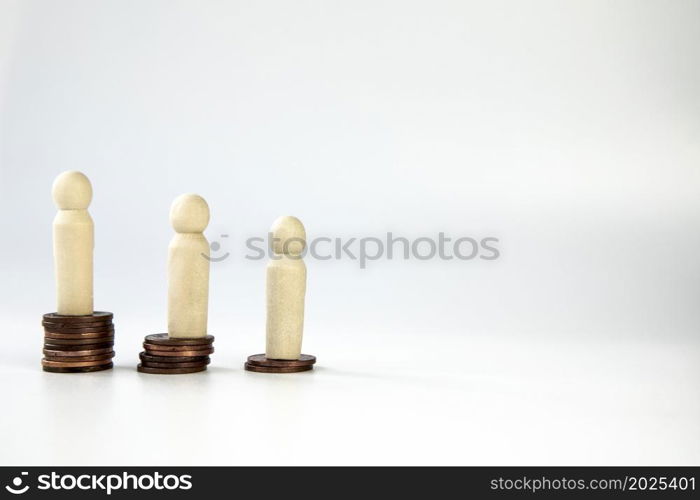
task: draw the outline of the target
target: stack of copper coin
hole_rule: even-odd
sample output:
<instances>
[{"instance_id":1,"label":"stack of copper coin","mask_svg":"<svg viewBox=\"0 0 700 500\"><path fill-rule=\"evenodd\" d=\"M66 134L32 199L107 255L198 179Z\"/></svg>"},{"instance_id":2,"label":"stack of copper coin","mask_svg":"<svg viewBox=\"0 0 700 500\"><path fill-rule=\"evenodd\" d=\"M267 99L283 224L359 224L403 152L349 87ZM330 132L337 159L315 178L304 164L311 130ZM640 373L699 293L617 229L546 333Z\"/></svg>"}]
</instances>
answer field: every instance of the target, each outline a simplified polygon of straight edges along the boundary
<instances>
[{"instance_id":1,"label":"stack of copper coin","mask_svg":"<svg viewBox=\"0 0 700 500\"><path fill-rule=\"evenodd\" d=\"M197 338L171 338L165 333L146 336L143 345L145 350L139 354L141 362L137 367L138 372L153 374L182 374L199 372L206 370L210 360L209 355L214 352L213 342L215 337L210 335Z\"/></svg>"},{"instance_id":2,"label":"stack of copper coin","mask_svg":"<svg viewBox=\"0 0 700 500\"><path fill-rule=\"evenodd\" d=\"M316 362L316 357L311 355L301 354L298 359L288 360L269 359L263 354L256 354L248 357L246 362L243 367L249 371L265 373L292 373L308 371L313 369L313 366Z\"/></svg>"},{"instance_id":3,"label":"stack of copper coin","mask_svg":"<svg viewBox=\"0 0 700 500\"><path fill-rule=\"evenodd\" d=\"M113 349L114 343L114 328L112 312L95 312L91 315L79 316L66 316L55 313L48 313L43 316L44 342L42 365L44 371L62 373L78 373L99 371L109 369L113 367L112 359L115 354Z\"/></svg>"}]
</instances>

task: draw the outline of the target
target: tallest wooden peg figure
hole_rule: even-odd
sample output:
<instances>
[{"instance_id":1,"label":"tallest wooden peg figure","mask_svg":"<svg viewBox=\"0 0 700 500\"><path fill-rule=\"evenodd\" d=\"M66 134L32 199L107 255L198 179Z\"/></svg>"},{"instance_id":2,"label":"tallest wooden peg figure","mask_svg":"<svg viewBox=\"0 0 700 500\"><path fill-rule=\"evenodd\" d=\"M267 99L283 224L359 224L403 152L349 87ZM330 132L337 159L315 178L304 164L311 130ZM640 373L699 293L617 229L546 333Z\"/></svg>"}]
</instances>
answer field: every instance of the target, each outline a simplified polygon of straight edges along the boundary
<instances>
[{"instance_id":1,"label":"tallest wooden peg figure","mask_svg":"<svg viewBox=\"0 0 700 500\"><path fill-rule=\"evenodd\" d=\"M53 223L53 240L57 301L57 314L62 315L91 315L93 311L93 270L94 226L93 221L87 209L92 199L92 187L88 178L80 172L70 171L60 174L54 181L52 192L53 198L58 210Z\"/></svg>"},{"instance_id":2,"label":"tallest wooden peg figure","mask_svg":"<svg viewBox=\"0 0 700 500\"><path fill-rule=\"evenodd\" d=\"M57 312L44 315L42 324L44 328L44 357L42 364L44 370L54 372L87 372L104 370L112 367L111 359L114 355L114 327L111 313L93 311L93 271L94 223L87 209L92 199L92 187L90 181L82 172L68 171L59 175L54 182L51 194L58 210L53 223L53 246L56 288Z\"/></svg>"}]
</instances>

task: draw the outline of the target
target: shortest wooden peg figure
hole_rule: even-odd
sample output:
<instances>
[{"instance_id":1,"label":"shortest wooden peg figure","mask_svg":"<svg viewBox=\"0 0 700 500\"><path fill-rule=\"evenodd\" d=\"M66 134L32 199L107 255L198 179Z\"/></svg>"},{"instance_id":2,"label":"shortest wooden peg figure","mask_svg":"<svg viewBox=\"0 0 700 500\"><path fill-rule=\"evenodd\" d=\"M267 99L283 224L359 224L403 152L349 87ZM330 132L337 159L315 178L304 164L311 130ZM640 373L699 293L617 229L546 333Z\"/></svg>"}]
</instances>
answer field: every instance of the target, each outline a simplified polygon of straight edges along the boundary
<instances>
[{"instance_id":1,"label":"shortest wooden peg figure","mask_svg":"<svg viewBox=\"0 0 700 500\"><path fill-rule=\"evenodd\" d=\"M291 216L282 216L274 222L270 231L272 236L271 245L272 255L267 267L266 285L267 307L266 330L266 353L249 356L244 366L249 371L269 373L291 373L311 370L317 358L301 353L303 333L306 281L306 267L302 257L306 244L306 232L300 220Z\"/></svg>"}]
</instances>

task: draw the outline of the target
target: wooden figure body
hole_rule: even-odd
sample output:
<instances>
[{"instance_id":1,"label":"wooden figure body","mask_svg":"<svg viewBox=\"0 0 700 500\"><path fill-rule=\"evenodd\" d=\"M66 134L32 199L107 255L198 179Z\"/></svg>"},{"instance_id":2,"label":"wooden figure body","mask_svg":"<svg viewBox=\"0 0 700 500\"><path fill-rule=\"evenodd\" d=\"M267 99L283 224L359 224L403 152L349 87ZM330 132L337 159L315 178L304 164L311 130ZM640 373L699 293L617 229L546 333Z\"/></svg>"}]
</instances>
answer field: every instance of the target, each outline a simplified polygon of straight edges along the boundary
<instances>
[{"instance_id":1,"label":"wooden figure body","mask_svg":"<svg viewBox=\"0 0 700 500\"><path fill-rule=\"evenodd\" d=\"M93 315L93 272L94 226L93 221L87 209L92 199L92 188L89 179L79 171L68 171L61 174L55 179L52 190L53 199L59 210L53 222L53 245L57 300L57 314L71 316Z\"/></svg>"},{"instance_id":2,"label":"wooden figure body","mask_svg":"<svg viewBox=\"0 0 700 500\"><path fill-rule=\"evenodd\" d=\"M303 333L306 280L306 267L301 255L306 245L306 236L303 224L296 217L286 216L276 220L270 231L273 237L271 248L274 254L267 267L266 280L267 311L266 332L266 351L265 355L268 359L285 360L296 360L300 359Z\"/></svg>"},{"instance_id":3,"label":"wooden figure body","mask_svg":"<svg viewBox=\"0 0 700 500\"><path fill-rule=\"evenodd\" d=\"M192 338L205 337L207 333L209 277L210 266L209 255L209 245L203 233L209 222L209 207L203 198L195 194L184 194L174 200L170 213L170 221L176 233L170 243L168 257L168 336L174 338Z\"/></svg>"}]
</instances>

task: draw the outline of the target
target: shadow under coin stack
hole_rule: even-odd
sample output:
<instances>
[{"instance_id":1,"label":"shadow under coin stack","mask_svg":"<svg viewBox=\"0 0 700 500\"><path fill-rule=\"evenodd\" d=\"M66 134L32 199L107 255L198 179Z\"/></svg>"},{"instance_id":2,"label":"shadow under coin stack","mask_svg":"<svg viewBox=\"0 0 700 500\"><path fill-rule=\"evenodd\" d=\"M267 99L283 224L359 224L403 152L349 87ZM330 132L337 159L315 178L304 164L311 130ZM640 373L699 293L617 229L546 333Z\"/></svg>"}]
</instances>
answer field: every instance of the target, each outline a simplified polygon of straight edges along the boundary
<instances>
[{"instance_id":1,"label":"shadow under coin stack","mask_svg":"<svg viewBox=\"0 0 700 500\"><path fill-rule=\"evenodd\" d=\"M50 313L44 315L42 323L44 330L44 344L42 364L43 370L47 372L66 373L78 373L99 371L113 368L112 358L116 355L113 349L114 343L114 333L113 314L108 312L95 312L91 315L79 316L68 316Z\"/></svg>"},{"instance_id":2,"label":"shadow under coin stack","mask_svg":"<svg viewBox=\"0 0 700 500\"><path fill-rule=\"evenodd\" d=\"M138 372L153 374L184 374L205 371L210 361L209 355L214 352L213 342L215 337L210 335L199 338L170 338L167 333L146 335L143 345L145 350L139 354L141 362L137 367Z\"/></svg>"}]
</instances>

